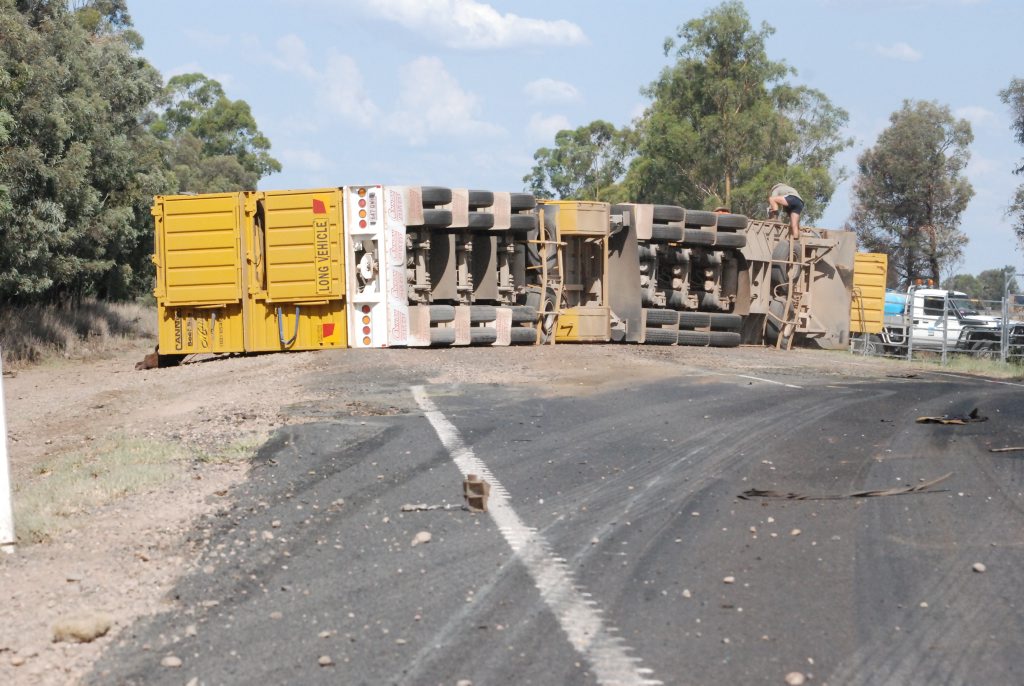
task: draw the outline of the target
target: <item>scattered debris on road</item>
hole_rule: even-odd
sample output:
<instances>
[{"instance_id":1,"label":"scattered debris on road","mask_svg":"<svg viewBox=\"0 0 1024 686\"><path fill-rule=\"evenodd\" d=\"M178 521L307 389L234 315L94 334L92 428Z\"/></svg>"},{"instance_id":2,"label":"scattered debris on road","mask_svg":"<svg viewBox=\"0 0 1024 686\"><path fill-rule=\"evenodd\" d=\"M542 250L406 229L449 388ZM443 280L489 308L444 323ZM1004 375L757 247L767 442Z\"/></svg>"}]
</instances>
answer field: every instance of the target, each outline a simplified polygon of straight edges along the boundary
<instances>
[{"instance_id":1,"label":"scattered debris on road","mask_svg":"<svg viewBox=\"0 0 1024 686\"><path fill-rule=\"evenodd\" d=\"M425 531L419 531L413 538L410 544L411 547L414 547L418 545L423 544L429 543L432 539L432 533Z\"/></svg>"},{"instance_id":2,"label":"scattered debris on road","mask_svg":"<svg viewBox=\"0 0 1024 686\"><path fill-rule=\"evenodd\" d=\"M442 504L437 504L429 505L424 503L416 504L406 503L401 506L401 512L408 512L443 510L447 511L454 510L463 510L468 509L466 506L462 505L448 503Z\"/></svg>"},{"instance_id":3,"label":"scattered debris on road","mask_svg":"<svg viewBox=\"0 0 1024 686\"><path fill-rule=\"evenodd\" d=\"M927 416L917 417L916 423L931 423L947 425L961 425L969 423L988 421L988 417L980 416L978 408L974 408L967 415L946 415L933 417Z\"/></svg>"},{"instance_id":4,"label":"scattered debris on road","mask_svg":"<svg viewBox=\"0 0 1024 686\"><path fill-rule=\"evenodd\" d=\"M987 569L986 564L979 562L977 562L972 565L972 570L977 573L984 573Z\"/></svg>"},{"instance_id":5,"label":"scattered debris on road","mask_svg":"<svg viewBox=\"0 0 1024 686\"><path fill-rule=\"evenodd\" d=\"M181 659L176 656L172 655L168 655L161 660L161 665L168 668L180 668L183 664Z\"/></svg>"},{"instance_id":6,"label":"scattered debris on road","mask_svg":"<svg viewBox=\"0 0 1024 686\"><path fill-rule=\"evenodd\" d=\"M1020 451L1024 451L1024 446L1014 446L1012 447L994 448L990 448L989 452L995 453L1016 452Z\"/></svg>"},{"instance_id":7,"label":"scattered debris on road","mask_svg":"<svg viewBox=\"0 0 1024 686\"><path fill-rule=\"evenodd\" d=\"M471 512L486 512L490 489L490 484L475 474L469 474L466 478L463 483L464 498L468 507Z\"/></svg>"},{"instance_id":8,"label":"scattered debris on road","mask_svg":"<svg viewBox=\"0 0 1024 686\"><path fill-rule=\"evenodd\" d=\"M805 682L806 678L804 674L800 672L789 672L785 677L785 681L787 685L792 686L802 686Z\"/></svg>"},{"instance_id":9,"label":"scattered debris on road","mask_svg":"<svg viewBox=\"0 0 1024 686\"><path fill-rule=\"evenodd\" d=\"M746 500L754 498L772 498L794 500L835 500L890 496L929 492L943 492L939 490L932 490L932 487L946 480L952 476L952 472L932 480L913 485L877 490L863 491L847 494L806 495L792 492L786 493L770 490L748 489L736 497Z\"/></svg>"}]
</instances>

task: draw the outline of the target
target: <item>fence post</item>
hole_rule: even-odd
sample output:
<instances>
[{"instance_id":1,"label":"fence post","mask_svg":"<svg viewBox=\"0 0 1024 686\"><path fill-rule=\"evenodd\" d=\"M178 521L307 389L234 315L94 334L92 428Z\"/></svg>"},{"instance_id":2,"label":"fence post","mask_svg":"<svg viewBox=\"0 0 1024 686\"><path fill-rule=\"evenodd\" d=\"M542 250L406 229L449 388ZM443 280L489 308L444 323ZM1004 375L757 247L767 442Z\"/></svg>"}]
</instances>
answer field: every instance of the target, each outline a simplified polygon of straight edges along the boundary
<instances>
[{"instance_id":1,"label":"fence post","mask_svg":"<svg viewBox=\"0 0 1024 686\"><path fill-rule=\"evenodd\" d=\"M1009 328L1008 324L1009 314L1009 304L1008 300L1009 294L1010 273L1004 270L1004 283L1001 312L1000 353L1000 359L1003 364L1007 363L1008 359L1008 347Z\"/></svg>"},{"instance_id":2,"label":"fence post","mask_svg":"<svg viewBox=\"0 0 1024 686\"><path fill-rule=\"evenodd\" d=\"M946 367L947 361L948 330L949 295L948 291L944 294L943 309L943 317L942 321L943 325L942 330L943 335L942 344L941 365Z\"/></svg>"},{"instance_id":3,"label":"fence post","mask_svg":"<svg viewBox=\"0 0 1024 686\"><path fill-rule=\"evenodd\" d=\"M3 355L2 347L0 349L0 549L9 554L15 552L15 536L9 472L7 444L7 432L5 414L2 365Z\"/></svg>"}]
</instances>

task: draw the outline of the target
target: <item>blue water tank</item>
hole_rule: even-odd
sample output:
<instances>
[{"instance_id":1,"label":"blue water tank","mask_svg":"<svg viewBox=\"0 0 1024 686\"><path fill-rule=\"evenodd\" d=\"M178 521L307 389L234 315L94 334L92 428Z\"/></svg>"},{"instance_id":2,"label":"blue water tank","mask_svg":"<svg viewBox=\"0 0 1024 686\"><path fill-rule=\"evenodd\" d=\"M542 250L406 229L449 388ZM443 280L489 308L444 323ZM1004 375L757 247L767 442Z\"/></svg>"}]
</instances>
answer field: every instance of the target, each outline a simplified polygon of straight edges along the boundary
<instances>
[{"instance_id":1,"label":"blue water tank","mask_svg":"<svg viewBox=\"0 0 1024 686\"><path fill-rule=\"evenodd\" d=\"M908 296L907 294L894 291L886 291L885 297L884 316L898 316L903 314L906 310Z\"/></svg>"}]
</instances>

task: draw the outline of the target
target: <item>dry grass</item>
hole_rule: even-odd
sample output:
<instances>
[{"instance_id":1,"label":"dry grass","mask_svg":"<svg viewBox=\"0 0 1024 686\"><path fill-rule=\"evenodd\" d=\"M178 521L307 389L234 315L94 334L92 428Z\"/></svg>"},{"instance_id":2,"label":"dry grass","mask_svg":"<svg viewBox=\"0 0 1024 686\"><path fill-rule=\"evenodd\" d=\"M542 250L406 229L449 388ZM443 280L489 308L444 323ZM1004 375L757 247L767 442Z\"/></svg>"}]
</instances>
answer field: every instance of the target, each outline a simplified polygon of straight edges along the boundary
<instances>
[{"instance_id":1,"label":"dry grass","mask_svg":"<svg viewBox=\"0 0 1024 686\"><path fill-rule=\"evenodd\" d=\"M245 439L225 445L217 451L198 454L181 444L153 439L141 439L112 436L90 450L77 451L54 458L38 467L33 477L16 486L13 494L14 514L17 538L22 544L42 542L74 528L77 519L96 509L125 497L155 489L177 478L187 478L188 466L194 462L217 464L246 461L254 455L261 442L256 438Z\"/></svg>"},{"instance_id":2,"label":"dry grass","mask_svg":"<svg viewBox=\"0 0 1024 686\"><path fill-rule=\"evenodd\" d=\"M80 359L98 356L121 349L127 343L142 339L154 339L156 335L156 306L136 302L128 303L111 303L87 300L76 306L30 306L5 308L0 313L0 345L3 351L4 368L18 368L56 358L69 358Z\"/></svg>"}]
</instances>

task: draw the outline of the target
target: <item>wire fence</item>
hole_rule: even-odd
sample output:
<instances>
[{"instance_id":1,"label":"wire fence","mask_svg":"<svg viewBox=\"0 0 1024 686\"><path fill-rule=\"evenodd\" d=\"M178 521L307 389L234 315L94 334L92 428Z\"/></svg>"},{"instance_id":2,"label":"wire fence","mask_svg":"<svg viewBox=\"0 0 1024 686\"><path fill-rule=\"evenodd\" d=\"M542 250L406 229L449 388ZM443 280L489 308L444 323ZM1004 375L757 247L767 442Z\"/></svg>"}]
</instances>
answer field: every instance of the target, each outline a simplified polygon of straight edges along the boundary
<instances>
[{"instance_id":1,"label":"wire fence","mask_svg":"<svg viewBox=\"0 0 1024 686\"><path fill-rule=\"evenodd\" d=\"M911 360L929 358L940 358L943 365L952 359L967 357L1024 365L1024 293L1008 293L1002 300L976 300L946 293L941 296L924 297L923 302L915 302L912 297L906 311L896 314L885 314L882 329L879 333L864 333L851 335L851 351L858 354Z\"/></svg>"}]
</instances>

